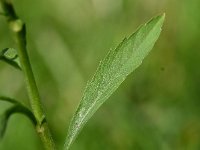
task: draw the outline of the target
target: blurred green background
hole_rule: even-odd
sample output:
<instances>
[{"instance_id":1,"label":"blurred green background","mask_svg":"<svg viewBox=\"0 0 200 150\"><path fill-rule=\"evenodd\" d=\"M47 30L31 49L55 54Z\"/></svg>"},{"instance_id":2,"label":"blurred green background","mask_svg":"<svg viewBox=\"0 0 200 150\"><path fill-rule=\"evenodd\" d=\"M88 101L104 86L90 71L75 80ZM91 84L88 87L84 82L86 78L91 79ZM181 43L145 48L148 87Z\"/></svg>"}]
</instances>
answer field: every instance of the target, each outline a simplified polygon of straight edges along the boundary
<instances>
[{"instance_id":1,"label":"blurred green background","mask_svg":"<svg viewBox=\"0 0 200 150\"><path fill-rule=\"evenodd\" d=\"M28 50L46 113L53 136L59 148L62 149L70 119L76 108L81 98L87 80L91 78L95 71L99 62L106 54L110 48L115 48L122 39L134 32L139 25L147 21L152 17L165 12L166 18L162 34L154 48L141 67L134 72L109 99L88 123L72 147L72 150L200 150L200 93L199 89L200 81L200 71L199 67L200 53L200 1L198 0L56 0L12 0L19 16L26 22L27 28ZM5 136L0 143L0 150L42 150L41 143L30 121L22 115L16 114L10 119ZM28 105L27 96L22 73L16 70L2 62L0 65L0 95L4 95L17 98L20 101ZM4 17L0 16L0 49L7 47L15 47L13 40ZM11 105L4 102L0 102L0 114Z\"/></svg>"}]
</instances>

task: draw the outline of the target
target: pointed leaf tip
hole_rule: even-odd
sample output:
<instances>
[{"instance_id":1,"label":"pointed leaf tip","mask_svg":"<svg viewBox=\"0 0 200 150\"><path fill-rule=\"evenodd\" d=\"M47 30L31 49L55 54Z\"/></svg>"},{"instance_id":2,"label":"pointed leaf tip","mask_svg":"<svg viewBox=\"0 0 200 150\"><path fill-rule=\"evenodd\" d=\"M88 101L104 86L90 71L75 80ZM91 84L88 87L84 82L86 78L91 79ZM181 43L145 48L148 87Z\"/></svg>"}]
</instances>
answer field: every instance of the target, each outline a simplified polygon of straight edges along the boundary
<instances>
[{"instance_id":1,"label":"pointed leaf tip","mask_svg":"<svg viewBox=\"0 0 200 150\"><path fill-rule=\"evenodd\" d=\"M143 60L148 54L153 47L158 38L160 34L163 23L164 22L165 14L152 18L147 24L141 26L138 30L127 39L123 40L116 49L110 51L100 64L93 78L88 82L84 92L83 96L79 105L71 121L69 128L67 137L65 143L65 150L68 150L78 135L79 133L86 123L98 109L112 94L116 90L129 74L135 70L139 66L140 66Z\"/></svg>"}]
</instances>

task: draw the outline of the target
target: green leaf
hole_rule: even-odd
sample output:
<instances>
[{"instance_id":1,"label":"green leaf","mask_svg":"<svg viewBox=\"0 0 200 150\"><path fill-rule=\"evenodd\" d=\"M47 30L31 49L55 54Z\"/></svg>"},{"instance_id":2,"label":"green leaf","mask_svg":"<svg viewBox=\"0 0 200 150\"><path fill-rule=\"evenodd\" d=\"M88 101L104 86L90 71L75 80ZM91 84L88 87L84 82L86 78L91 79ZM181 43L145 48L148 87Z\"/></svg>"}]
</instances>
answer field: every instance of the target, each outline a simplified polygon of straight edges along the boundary
<instances>
[{"instance_id":1,"label":"green leaf","mask_svg":"<svg viewBox=\"0 0 200 150\"><path fill-rule=\"evenodd\" d=\"M5 96L0 96L0 101L3 101L15 104L20 104L21 105L18 101L9 97Z\"/></svg>"},{"instance_id":2,"label":"green leaf","mask_svg":"<svg viewBox=\"0 0 200 150\"><path fill-rule=\"evenodd\" d=\"M24 114L26 116L30 119L35 126L36 126L37 122L32 112L26 107L20 103L16 100L8 97L2 96L0 96L0 101L3 101L8 102L13 104L13 106L8 109L2 114L0 116L0 140L2 139L5 133L6 129L9 119L13 114L18 113Z\"/></svg>"},{"instance_id":3,"label":"green leaf","mask_svg":"<svg viewBox=\"0 0 200 150\"><path fill-rule=\"evenodd\" d=\"M158 16L152 19L146 24L142 25L138 30L127 39L125 38L119 46L115 49L110 51L100 64L94 76L90 82L88 82L81 101L76 112L73 117L70 124L67 137L65 144L65 150L68 150L70 146L76 138L80 131L86 123L103 103L106 101L125 79L125 78L139 66L140 66L143 60L148 54L153 47L158 38L160 34L162 25L164 21L165 15L161 15L163 16Z\"/></svg>"},{"instance_id":4,"label":"green leaf","mask_svg":"<svg viewBox=\"0 0 200 150\"><path fill-rule=\"evenodd\" d=\"M12 48L7 48L3 49L0 53L0 60L5 62L14 67L17 69L21 70L21 66L19 60L18 55L16 50Z\"/></svg>"},{"instance_id":5,"label":"green leaf","mask_svg":"<svg viewBox=\"0 0 200 150\"><path fill-rule=\"evenodd\" d=\"M6 117L6 113L2 113L4 114L0 115L0 140L3 138L6 128L8 120L7 115Z\"/></svg>"}]
</instances>

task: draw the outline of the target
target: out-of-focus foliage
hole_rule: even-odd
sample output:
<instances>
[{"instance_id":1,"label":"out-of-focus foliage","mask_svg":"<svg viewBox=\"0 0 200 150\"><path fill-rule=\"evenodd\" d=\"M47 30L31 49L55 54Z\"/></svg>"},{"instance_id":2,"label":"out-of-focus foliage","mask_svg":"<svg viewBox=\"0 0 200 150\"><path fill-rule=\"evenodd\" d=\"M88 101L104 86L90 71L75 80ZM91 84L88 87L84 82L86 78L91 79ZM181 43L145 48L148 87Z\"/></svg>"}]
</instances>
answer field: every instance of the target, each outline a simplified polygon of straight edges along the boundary
<instances>
[{"instance_id":1,"label":"out-of-focus foliage","mask_svg":"<svg viewBox=\"0 0 200 150\"><path fill-rule=\"evenodd\" d=\"M64 139L66 134L69 121L80 100L86 81L91 78L100 60L103 58L110 48L114 48L125 36L129 36L135 29L139 25L147 20L151 17L166 11L166 22L161 36L149 57L144 61L143 66L127 79L119 89L95 115L86 126L73 146L71 150L110 150L114 149L119 150L130 150L134 149L143 150L200 150L200 113L199 109L200 101L200 94L198 86L200 83L200 72L199 67L200 53L199 49L200 29L199 31L200 19L199 10L200 0L90 0L86 1L78 0L61 0L57 1L53 0L19 0L21 1L13 0L14 4L19 15L27 24L28 49L36 78L45 109L47 113L47 117L55 139L59 147L63 147ZM5 136L0 143L0 149L7 150L29 150L42 149L41 144L30 121L22 115L16 114L10 119ZM11 97L15 97L28 105L22 73L4 63L0 63L0 95L7 95ZM11 47L16 48L6 22L2 15L0 18L0 49ZM0 102L0 115L5 110L10 107L10 103Z\"/></svg>"}]
</instances>

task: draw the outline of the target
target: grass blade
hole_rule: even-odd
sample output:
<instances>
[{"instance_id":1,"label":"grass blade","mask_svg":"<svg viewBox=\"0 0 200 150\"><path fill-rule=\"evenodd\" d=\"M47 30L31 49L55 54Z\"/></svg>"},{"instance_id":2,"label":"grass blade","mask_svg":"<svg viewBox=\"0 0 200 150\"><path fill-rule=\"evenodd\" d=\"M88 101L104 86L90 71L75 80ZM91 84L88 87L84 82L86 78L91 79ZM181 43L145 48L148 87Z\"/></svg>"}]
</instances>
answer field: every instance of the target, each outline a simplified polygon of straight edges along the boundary
<instances>
[{"instance_id":1,"label":"grass blade","mask_svg":"<svg viewBox=\"0 0 200 150\"><path fill-rule=\"evenodd\" d=\"M65 144L65 150L68 150L71 145L76 138L80 131L86 123L103 103L106 101L125 79L125 78L139 66L140 66L143 60L147 55L153 47L158 38L160 34L162 25L164 21L165 15L161 15L163 16L158 16L150 20L147 24L143 25L133 34L127 39L125 38L121 44L115 49L110 51L108 54L100 64L94 76L90 82L88 82L81 101L76 112L75 113L71 121L67 137Z\"/></svg>"}]
</instances>

